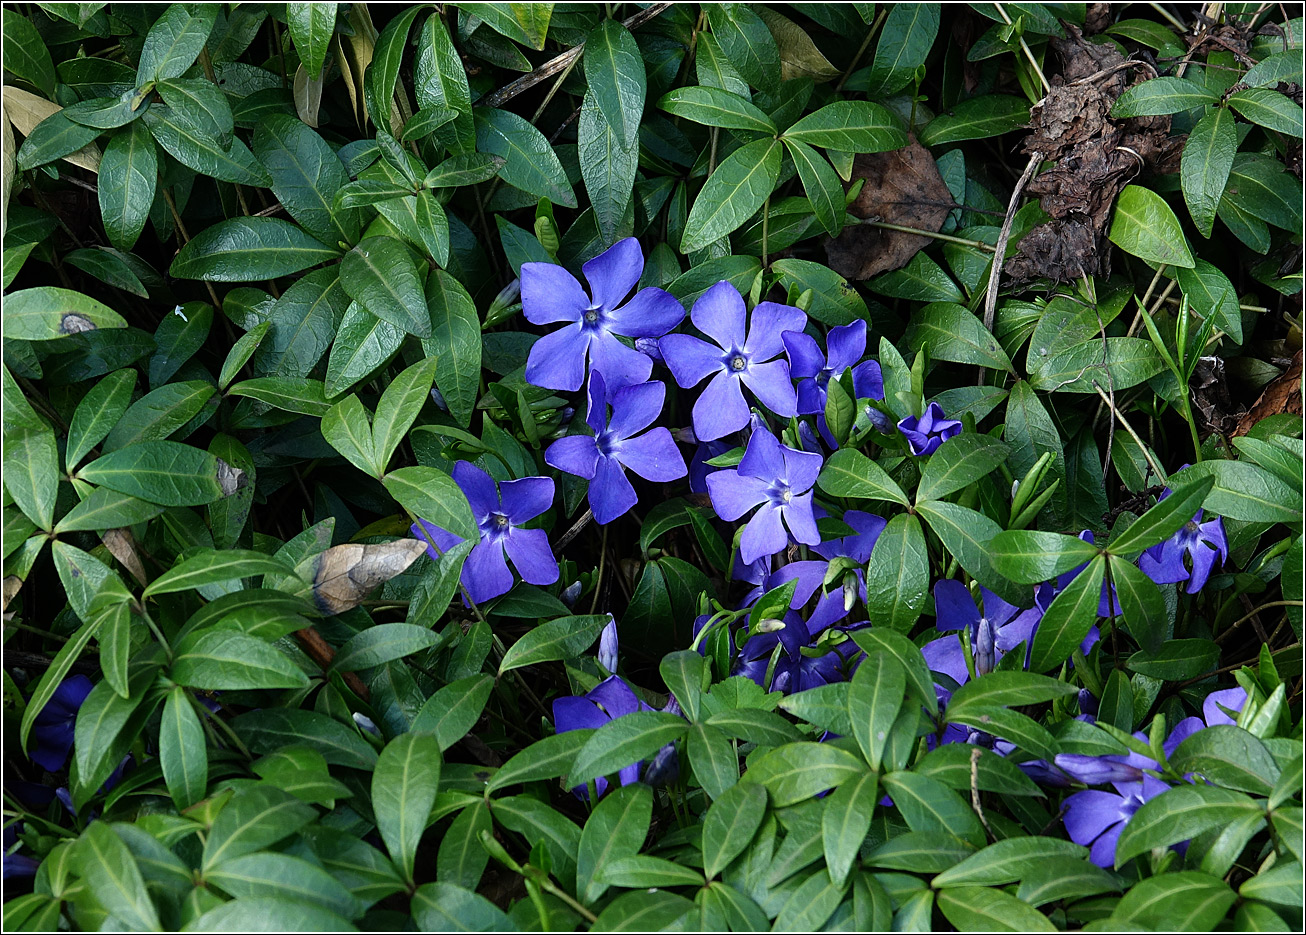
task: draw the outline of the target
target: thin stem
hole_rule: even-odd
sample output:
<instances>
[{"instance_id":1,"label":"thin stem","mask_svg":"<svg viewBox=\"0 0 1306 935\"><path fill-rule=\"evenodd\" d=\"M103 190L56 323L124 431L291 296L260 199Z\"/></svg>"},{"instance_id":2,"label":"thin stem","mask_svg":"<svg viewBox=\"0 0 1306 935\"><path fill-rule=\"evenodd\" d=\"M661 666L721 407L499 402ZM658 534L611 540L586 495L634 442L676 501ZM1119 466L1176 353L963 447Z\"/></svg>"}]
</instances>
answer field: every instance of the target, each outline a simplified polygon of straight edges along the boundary
<instances>
[{"instance_id":1,"label":"thin stem","mask_svg":"<svg viewBox=\"0 0 1306 935\"><path fill-rule=\"evenodd\" d=\"M1149 6L1178 29L1180 30L1181 34L1187 30L1184 24L1180 21L1160 4L1155 2L1148 2Z\"/></svg>"},{"instance_id":2,"label":"thin stem","mask_svg":"<svg viewBox=\"0 0 1306 935\"><path fill-rule=\"evenodd\" d=\"M1021 48L1038 78L1045 95L1051 92L1051 87L1022 34L1019 39ZM1002 3L994 3L995 7L1008 26L1013 24L1003 9Z\"/></svg>"},{"instance_id":3,"label":"thin stem","mask_svg":"<svg viewBox=\"0 0 1306 935\"><path fill-rule=\"evenodd\" d=\"M1303 601L1295 600L1281 600L1266 603L1254 609L1234 622L1222 633L1215 638L1214 642L1220 643L1228 637L1238 627L1256 617L1263 611L1277 607L1303 607Z\"/></svg>"},{"instance_id":4,"label":"thin stem","mask_svg":"<svg viewBox=\"0 0 1306 935\"><path fill-rule=\"evenodd\" d=\"M607 555L607 544L608 526L603 527L600 559L595 580L595 587L590 609L591 614L595 613L598 603L602 585L606 559Z\"/></svg>"},{"instance_id":5,"label":"thin stem","mask_svg":"<svg viewBox=\"0 0 1306 935\"><path fill-rule=\"evenodd\" d=\"M765 200L762 210L761 262L764 269L768 266L768 234L769 218L770 196L768 195Z\"/></svg>"},{"instance_id":6,"label":"thin stem","mask_svg":"<svg viewBox=\"0 0 1306 935\"><path fill-rule=\"evenodd\" d=\"M1094 388L1113 415L1140 447L1155 477L1160 481L1166 477L1154 460L1148 447L1097 383L1093 381Z\"/></svg>"},{"instance_id":7,"label":"thin stem","mask_svg":"<svg viewBox=\"0 0 1306 935\"><path fill-rule=\"evenodd\" d=\"M947 234L914 227L870 219L860 221L865 226L923 236L942 241L968 246L988 252L995 252L995 246L981 241L962 238Z\"/></svg>"},{"instance_id":8,"label":"thin stem","mask_svg":"<svg viewBox=\"0 0 1306 935\"><path fill-rule=\"evenodd\" d=\"M840 92L856 68L869 45L887 15L887 10L882 9L870 27L864 39L835 88L835 92Z\"/></svg>"}]
</instances>

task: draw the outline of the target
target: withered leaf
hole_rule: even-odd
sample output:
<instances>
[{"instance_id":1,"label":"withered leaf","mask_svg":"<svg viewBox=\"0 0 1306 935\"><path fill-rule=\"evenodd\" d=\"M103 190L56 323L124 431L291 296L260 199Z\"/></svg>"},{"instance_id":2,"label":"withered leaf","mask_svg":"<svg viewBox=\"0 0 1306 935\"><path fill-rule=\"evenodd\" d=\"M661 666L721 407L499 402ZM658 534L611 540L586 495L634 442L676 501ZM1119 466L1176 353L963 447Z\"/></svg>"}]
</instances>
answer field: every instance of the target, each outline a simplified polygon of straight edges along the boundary
<instances>
[{"instance_id":1,"label":"withered leaf","mask_svg":"<svg viewBox=\"0 0 1306 935\"><path fill-rule=\"evenodd\" d=\"M897 150L856 156L851 179L865 179L863 188L847 210L855 216L931 231L939 231L954 204L951 193L944 182L930 153L912 137L907 147ZM863 225L846 227L841 235L825 244L830 267L849 280L862 280L905 266L913 256L931 242L929 237Z\"/></svg>"},{"instance_id":2,"label":"withered leaf","mask_svg":"<svg viewBox=\"0 0 1306 935\"><path fill-rule=\"evenodd\" d=\"M426 549L425 543L415 539L403 539L386 543L366 544L348 543L332 547L321 553L316 560L312 588L312 597L317 607L325 614L339 614L358 606L371 590L406 570Z\"/></svg>"}]
</instances>

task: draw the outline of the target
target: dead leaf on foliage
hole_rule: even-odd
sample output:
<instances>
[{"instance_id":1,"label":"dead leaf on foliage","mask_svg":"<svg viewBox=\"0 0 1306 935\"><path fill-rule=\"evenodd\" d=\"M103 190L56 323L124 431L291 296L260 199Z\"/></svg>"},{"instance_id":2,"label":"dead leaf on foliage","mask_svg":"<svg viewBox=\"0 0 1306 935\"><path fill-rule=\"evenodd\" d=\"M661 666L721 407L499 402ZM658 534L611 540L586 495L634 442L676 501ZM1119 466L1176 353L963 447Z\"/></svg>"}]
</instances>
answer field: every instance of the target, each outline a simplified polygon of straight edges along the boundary
<instances>
[{"instance_id":1,"label":"dead leaf on foliage","mask_svg":"<svg viewBox=\"0 0 1306 935\"><path fill-rule=\"evenodd\" d=\"M841 74L824 56L807 33L794 22L764 6L758 6L753 9L763 21L775 40L779 52L782 80L786 81L801 76L807 76L817 83L831 80Z\"/></svg>"},{"instance_id":2,"label":"dead leaf on foliage","mask_svg":"<svg viewBox=\"0 0 1306 935\"><path fill-rule=\"evenodd\" d=\"M404 539L388 543L366 544L349 543L331 547L317 557L311 595L322 613L339 614L359 605L371 590L406 570L426 550L426 544L416 539Z\"/></svg>"},{"instance_id":3,"label":"dead leaf on foliage","mask_svg":"<svg viewBox=\"0 0 1306 935\"><path fill-rule=\"evenodd\" d=\"M148 580L140 558L137 552L134 540L129 529L124 527L106 530L101 536L101 540L111 553L133 576L142 585L148 584Z\"/></svg>"},{"instance_id":4,"label":"dead leaf on foliage","mask_svg":"<svg viewBox=\"0 0 1306 935\"><path fill-rule=\"evenodd\" d=\"M1289 369L1268 384L1256 402L1240 421L1234 433L1236 435L1245 435L1260 421L1270 416L1282 413L1286 413L1299 416L1303 415L1303 405L1301 381L1303 366L1303 351L1299 348L1292 359L1292 363Z\"/></svg>"},{"instance_id":5,"label":"dead leaf on foliage","mask_svg":"<svg viewBox=\"0 0 1306 935\"><path fill-rule=\"evenodd\" d=\"M858 196L847 209L854 216L937 232L954 206L952 195L941 177L931 154L912 137L908 146L895 151L858 155L853 163L852 180L863 178L865 182ZM829 265L848 280L863 280L905 266L913 256L932 241L929 237L863 225L848 228L825 245Z\"/></svg>"}]
</instances>

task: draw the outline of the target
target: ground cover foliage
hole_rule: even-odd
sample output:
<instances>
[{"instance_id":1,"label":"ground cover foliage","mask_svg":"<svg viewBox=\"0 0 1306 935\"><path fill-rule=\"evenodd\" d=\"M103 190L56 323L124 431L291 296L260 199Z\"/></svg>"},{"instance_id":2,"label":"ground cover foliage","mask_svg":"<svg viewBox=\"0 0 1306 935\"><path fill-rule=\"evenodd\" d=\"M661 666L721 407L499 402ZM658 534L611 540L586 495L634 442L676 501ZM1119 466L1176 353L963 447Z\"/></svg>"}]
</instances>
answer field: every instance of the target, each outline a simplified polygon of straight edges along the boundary
<instances>
[{"instance_id":1,"label":"ground cover foliage","mask_svg":"<svg viewBox=\"0 0 1306 935\"><path fill-rule=\"evenodd\" d=\"M7 929L735 930L1300 930L1302 922L1302 578L1301 267L1302 23L1277 4L178 4L26 3L4 8L4 924Z\"/></svg>"}]
</instances>

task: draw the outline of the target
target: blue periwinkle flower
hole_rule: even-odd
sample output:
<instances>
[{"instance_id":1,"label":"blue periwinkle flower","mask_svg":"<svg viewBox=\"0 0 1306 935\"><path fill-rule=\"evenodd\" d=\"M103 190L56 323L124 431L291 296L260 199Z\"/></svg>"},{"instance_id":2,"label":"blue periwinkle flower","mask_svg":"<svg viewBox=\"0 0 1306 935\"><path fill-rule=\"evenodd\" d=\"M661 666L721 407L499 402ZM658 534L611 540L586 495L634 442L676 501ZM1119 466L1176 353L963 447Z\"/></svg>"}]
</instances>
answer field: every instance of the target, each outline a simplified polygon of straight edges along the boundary
<instances>
[{"instance_id":1,"label":"blue periwinkle flower","mask_svg":"<svg viewBox=\"0 0 1306 935\"><path fill-rule=\"evenodd\" d=\"M722 281L709 288L694 304L690 317L697 329L712 339L715 345L690 335L670 334L659 341L660 351L680 387L689 388L713 376L693 407L693 429L699 441L710 441L744 428L749 423L749 408L741 391L744 386L775 414L786 417L797 415L797 399L787 361L778 359L784 350L783 331L801 332L806 323L806 313L795 307L763 301L754 308L749 322L743 297L731 282Z\"/></svg>"},{"instance_id":2,"label":"blue periwinkle flower","mask_svg":"<svg viewBox=\"0 0 1306 935\"><path fill-rule=\"evenodd\" d=\"M766 429L760 427L751 435L743 458L735 469L719 471L706 477L708 491L718 516L728 521L736 520L755 507L760 507L745 527L740 540L740 558L746 564L785 548L791 533L795 541L809 545L819 545L820 539L813 512L812 489L821 468L821 456L785 447Z\"/></svg>"},{"instance_id":3,"label":"blue periwinkle flower","mask_svg":"<svg viewBox=\"0 0 1306 935\"><path fill-rule=\"evenodd\" d=\"M916 456L920 457L932 454L948 439L960 434L963 424L958 420L947 419L943 410L937 402L931 402L921 417L910 416L901 420L898 424L898 428L907 439L911 453Z\"/></svg>"},{"instance_id":4,"label":"blue periwinkle flower","mask_svg":"<svg viewBox=\"0 0 1306 935\"><path fill-rule=\"evenodd\" d=\"M1228 542L1222 520L1219 516L1203 522L1204 511L1199 508L1194 516L1169 539L1145 550L1139 558L1139 568L1157 584L1187 581L1186 591L1190 594L1198 593L1205 585L1218 557L1221 562L1228 561ZM1164 499L1172 492L1167 487L1159 499ZM1185 556L1191 562L1191 572L1185 563Z\"/></svg>"},{"instance_id":5,"label":"blue periwinkle flower","mask_svg":"<svg viewBox=\"0 0 1306 935\"><path fill-rule=\"evenodd\" d=\"M514 584L504 556L509 557L524 581L537 585L551 584L558 579L558 568L545 530L520 528L523 524L545 512L552 505L555 489L554 480L546 477L527 477L498 484L485 472L471 462L459 461L451 475L467 498L480 532L480 541L470 552L463 567L461 581L471 601L478 603L506 593ZM416 538L434 543L442 552L462 541L460 537L421 519L410 528ZM432 559L439 557L429 544L426 551Z\"/></svg>"},{"instance_id":6,"label":"blue periwinkle flower","mask_svg":"<svg viewBox=\"0 0 1306 935\"><path fill-rule=\"evenodd\" d=\"M29 754L32 761L45 770L56 772L63 768L73 747L75 722L79 709L93 688L92 682L85 675L75 675L63 680L44 707L34 720L31 731L34 747Z\"/></svg>"},{"instance_id":7,"label":"blue periwinkle flower","mask_svg":"<svg viewBox=\"0 0 1306 935\"><path fill-rule=\"evenodd\" d=\"M530 349L525 372L526 380L537 386L570 391L578 390L585 380L587 355L590 368L601 372L610 389L645 382L651 373L653 358L623 343L617 335L635 338L660 338L683 320L685 311L676 298L658 287L644 288L622 304L639 280L645 263L638 241L633 237L622 240L581 267L592 289L588 295L574 276L558 265L532 261L521 265L521 297L524 316L535 325L567 321L568 325L539 339Z\"/></svg>"},{"instance_id":8,"label":"blue periwinkle flower","mask_svg":"<svg viewBox=\"0 0 1306 935\"><path fill-rule=\"evenodd\" d=\"M545 462L558 469L590 480L588 498L595 521L601 525L620 517L636 504L638 498L625 472L626 467L645 479L657 482L667 482L686 476L687 468L669 430L660 426L639 435L661 412L665 395L665 385L656 380L622 387L611 394L611 416L607 411L609 398L603 375L595 369L590 376L586 422L596 435L571 435L554 442L545 453Z\"/></svg>"}]
</instances>

